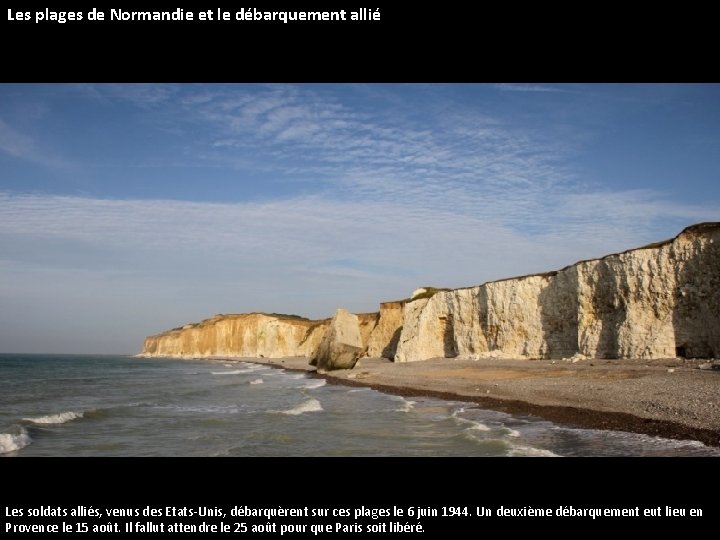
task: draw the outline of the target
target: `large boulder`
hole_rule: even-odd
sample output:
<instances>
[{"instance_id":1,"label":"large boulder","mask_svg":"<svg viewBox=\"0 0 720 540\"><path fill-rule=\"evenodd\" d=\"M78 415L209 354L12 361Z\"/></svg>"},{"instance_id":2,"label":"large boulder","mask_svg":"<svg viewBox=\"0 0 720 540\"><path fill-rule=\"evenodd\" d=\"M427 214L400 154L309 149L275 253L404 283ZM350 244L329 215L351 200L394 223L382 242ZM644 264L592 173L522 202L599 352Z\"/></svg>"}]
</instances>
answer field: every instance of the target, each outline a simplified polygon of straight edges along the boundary
<instances>
[{"instance_id":1,"label":"large boulder","mask_svg":"<svg viewBox=\"0 0 720 540\"><path fill-rule=\"evenodd\" d=\"M313 360L311 364L317 366L318 370L352 369L363 349L363 344L361 338L359 320L357 316L343 309L338 309L333 317Z\"/></svg>"}]
</instances>

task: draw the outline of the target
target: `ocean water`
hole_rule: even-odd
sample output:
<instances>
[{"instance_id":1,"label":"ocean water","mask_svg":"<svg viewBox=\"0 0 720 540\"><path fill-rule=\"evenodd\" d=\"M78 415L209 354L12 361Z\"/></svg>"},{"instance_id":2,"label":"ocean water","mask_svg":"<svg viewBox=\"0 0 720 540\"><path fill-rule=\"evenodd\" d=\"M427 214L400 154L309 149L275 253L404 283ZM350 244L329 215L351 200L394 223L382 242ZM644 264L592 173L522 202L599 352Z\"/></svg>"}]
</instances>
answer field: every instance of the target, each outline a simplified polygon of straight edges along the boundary
<instances>
[{"instance_id":1,"label":"ocean water","mask_svg":"<svg viewBox=\"0 0 720 540\"><path fill-rule=\"evenodd\" d=\"M19 355L1 354L0 359L0 456L505 456L720 456L720 450L694 441L678 441L630 433L569 428L539 419L480 409L471 404L428 398L403 398L369 389L334 385L308 375L244 361L169 360L108 356Z\"/></svg>"}]
</instances>

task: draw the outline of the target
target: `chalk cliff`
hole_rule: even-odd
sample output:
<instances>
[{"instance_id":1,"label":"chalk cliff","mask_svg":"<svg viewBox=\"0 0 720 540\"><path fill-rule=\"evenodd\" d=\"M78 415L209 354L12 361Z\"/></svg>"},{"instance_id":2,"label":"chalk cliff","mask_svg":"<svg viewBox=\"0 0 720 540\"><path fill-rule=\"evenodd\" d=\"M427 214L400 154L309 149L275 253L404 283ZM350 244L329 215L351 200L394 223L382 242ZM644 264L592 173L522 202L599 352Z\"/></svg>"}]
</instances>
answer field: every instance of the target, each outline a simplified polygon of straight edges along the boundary
<instances>
[{"instance_id":1,"label":"chalk cliff","mask_svg":"<svg viewBox=\"0 0 720 540\"><path fill-rule=\"evenodd\" d=\"M380 304L380 312L347 317L346 324L359 334L359 342L353 336L352 347L361 347L367 356L393 358L397 363L439 357L472 357L559 358L577 355L600 358L717 357L720 353L720 223L704 223L688 227L673 239L594 260L582 261L557 271L490 282L477 286L452 290L425 288L416 290L411 299ZM142 356L203 357L271 357L303 356L315 358L324 339L326 350L333 350L333 334L329 320L313 321L294 316L252 313L240 315L223 315L146 338Z\"/></svg>"},{"instance_id":2,"label":"chalk cliff","mask_svg":"<svg viewBox=\"0 0 720 540\"><path fill-rule=\"evenodd\" d=\"M583 261L558 271L491 282L475 287L419 295L405 304L403 324L395 359L400 362L455 356L495 356L558 358L577 354L600 358L714 357L720 354L720 223L703 223L688 228L671 240L589 261Z\"/></svg>"},{"instance_id":3,"label":"chalk cliff","mask_svg":"<svg viewBox=\"0 0 720 540\"><path fill-rule=\"evenodd\" d=\"M190 324L153 336L146 338L141 356L152 357L172 357L187 358L210 357L258 357L277 358L295 356L314 356L330 321L313 321L294 316L276 315L257 313L245 314L219 315L195 324Z\"/></svg>"},{"instance_id":4,"label":"chalk cliff","mask_svg":"<svg viewBox=\"0 0 720 540\"><path fill-rule=\"evenodd\" d=\"M403 323L403 312L405 301L395 301L380 303L380 310L375 324L367 340L366 356L371 357L382 357L392 359L395 357L396 349Z\"/></svg>"}]
</instances>

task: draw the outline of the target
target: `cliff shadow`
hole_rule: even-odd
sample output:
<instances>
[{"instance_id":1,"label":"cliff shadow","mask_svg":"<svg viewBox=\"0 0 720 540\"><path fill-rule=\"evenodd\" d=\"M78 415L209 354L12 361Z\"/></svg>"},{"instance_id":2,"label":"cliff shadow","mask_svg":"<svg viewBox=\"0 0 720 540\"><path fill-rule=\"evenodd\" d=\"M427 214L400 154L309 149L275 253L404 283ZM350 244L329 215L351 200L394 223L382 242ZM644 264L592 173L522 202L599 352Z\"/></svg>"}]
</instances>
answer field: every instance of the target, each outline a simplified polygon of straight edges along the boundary
<instances>
[{"instance_id":1,"label":"cliff shadow","mask_svg":"<svg viewBox=\"0 0 720 540\"><path fill-rule=\"evenodd\" d=\"M619 329L626 317L626 304L620 293L616 272L610 266L607 260L600 260L595 269L594 283L592 295L592 303L594 311L601 324L595 354L596 358L613 359L619 358Z\"/></svg>"},{"instance_id":2,"label":"cliff shadow","mask_svg":"<svg viewBox=\"0 0 720 540\"><path fill-rule=\"evenodd\" d=\"M499 333L499 329L497 325L490 324L490 302L489 300L487 286L481 286L477 296L478 316L481 331L485 339L487 350L488 353L498 349Z\"/></svg>"},{"instance_id":3,"label":"cliff shadow","mask_svg":"<svg viewBox=\"0 0 720 540\"><path fill-rule=\"evenodd\" d=\"M458 353L458 348L454 333L454 326L452 314L449 314L445 317L440 317L440 320L443 325L443 347L444 357L449 358L457 357Z\"/></svg>"},{"instance_id":4,"label":"cliff shadow","mask_svg":"<svg viewBox=\"0 0 720 540\"><path fill-rule=\"evenodd\" d=\"M720 244L720 235L716 233L717 242L709 242L702 246L699 242L700 233L695 235L693 250L689 257L677 264L675 303L672 316L675 338L675 352L677 357L694 358L715 358L720 356Z\"/></svg>"},{"instance_id":5,"label":"cliff shadow","mask_svg":"<svg viewBox=\"0 0 720 540\"><path fill-rule=\"evenodd\" d=\"M563 358L570 357L579 351L578 338L578 288L577 271L574 267L560 272L546 274L549 284L539 292L538 299L544 344L541 353L544 358Z\"/></svg>"},{"instance_id":6,"label":"cliff shadow","mask_svg":"<svg viewBox=\"0 0 720 540\"><path fill-rule=\"evenodd\" d=\"M383 349L381 354L383 358L394 359L402 330L402 325L396 329L388 343Z\"/></svg>"}]
</instances>

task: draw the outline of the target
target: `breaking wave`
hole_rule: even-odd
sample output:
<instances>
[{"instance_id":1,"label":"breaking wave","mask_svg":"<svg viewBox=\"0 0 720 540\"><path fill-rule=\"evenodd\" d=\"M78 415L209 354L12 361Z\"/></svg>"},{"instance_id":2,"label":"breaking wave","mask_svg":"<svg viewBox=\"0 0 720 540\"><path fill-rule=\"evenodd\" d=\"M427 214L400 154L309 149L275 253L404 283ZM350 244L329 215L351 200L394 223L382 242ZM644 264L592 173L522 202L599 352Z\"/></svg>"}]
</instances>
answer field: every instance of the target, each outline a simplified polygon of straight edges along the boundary
<instances>
[{"instance_id":1,"label":"breaking wave","mask_svg":"<svg viewBox=\"0 0 720 540\"><path fill-rule=\"evenodd\" d=\"M62 424L85 416L83 412L77 412L69 411L60 413L31 418L23 418L24 421L30 422L36 424Z\"/></svg>"},{"instance_id":2,"label":"breaking wave","mask_svg":"<svg viewBox=\"0 0 720 540\"><path fill-rule=\"evenodd\" d=\"M404 397L400 397L400 402L401 400L402 404L398 409L394 409L398 412L410 412L414 407L416 403L415 401L405 399Z\"/></svg>"},{"instance_id":3,"label":"breaking wave","mask_svg":"<svg viewBox=\"0 0 720 540\"><path fill-rule=\"evenodd\" d=\"M491 431L491 428L485 424L481 422L471 421L467 420L470 425L466 429L469 431Z\"/></svg>"},{"instance_id":4,"label":"breaking wave","mask_svg":"<svg viewBox=\"0 0 720 540\"><path fill-rule=\"evenodd\" d=\"M459 426L467 426L464 431L490 431L493 429L481 422L457 416L465 411L465 408L461 407L457 409L450 415L455 421Z\"/></svg>"},{"instance_id":5,"label":"breaking wave","mask_svg":"<svg viewBox=\"0 0 720 540\"><path fill-rule=\"evenodd\" d=\"M515 445L509 449L507 455L511 457L561 457L560 455L553 452L549 450L538 448L534 448L529 446L525 446Z\"/></svg>"},{"instance_id":6,"label":"breaking wave","mask_svg":"<svg viewBox=\"0 0 720 540\"><path fill-rule=\"evenodd\" d=\"M317 412L323 410L322 404L316 399L312 398L288 410L280 411L282 414L291 415L298 415L309 412Z\"/></svg>"},{"instance_id":7,"label":"breaking wave","mask_svg":"<svg viewBox=\"0 0 720 540\"><path fill-rule=\"evenodd\" d=\"M31 444L32 441L27 431L23 427L18 434L4 433L0 434L0 454L13 452L21 449Z\"/></svg>"}]
</instances>

